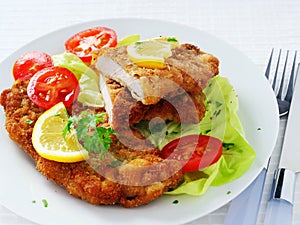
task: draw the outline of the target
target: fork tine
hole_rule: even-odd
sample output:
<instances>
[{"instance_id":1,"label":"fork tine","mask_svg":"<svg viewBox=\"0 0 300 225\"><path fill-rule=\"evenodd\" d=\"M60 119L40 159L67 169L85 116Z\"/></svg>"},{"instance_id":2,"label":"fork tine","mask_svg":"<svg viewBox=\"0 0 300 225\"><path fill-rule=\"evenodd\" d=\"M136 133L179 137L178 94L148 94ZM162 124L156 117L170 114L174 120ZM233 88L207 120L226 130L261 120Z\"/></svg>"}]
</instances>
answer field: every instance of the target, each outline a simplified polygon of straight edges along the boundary
<instances>
[{"instance_id":1,"label":"fork tine","mask_svg":"<svg viewBox=\"0 0 300 225\"><path fill-rule=\"evenodd\" d=\"M292 57L289 50L287 50L286 55L285 62L284 62L282 74L278 78L278 73L280 65L282 49L279 50L279 52L277 60L275 72L273 78L270 78L272 59L274 52L274 47L271 52L271 53L268 64L266 69L265 76L270 82L274 92L275 92L279 108L279 115L282 116L287 114L289 110L290 105L293 93L295 77L296 61L297 55L297 51L295 51L292 64L290 68L288 65L290 60L288 59ZM287 75L287 69L289 70L291 67L291 73ZM284 95L283 93L285 89L286 90ZM285 88L287 83L287 89ZM279 90L277 92L277 86ZM270 80L271 80L273 81L271 83ZM300 62L299 65L300 67Z\"/></svg>"},{"instance_id":2,"label":"fork tine","mask_svg":"<svg viewBox=\"0 0 300 225\"><path fill-rule=\"evenodd\" d=\"M288 87L285 99L290 102L292 98L293 91L294 85L294 77L295 71L296 61L297 51L295 51L293 63L291 71L290 79L289 80Z\"/></svg>"},{"instance_id":3,"label":"fork tine","mask_svg":"<svg viewBox=\"0 0 300 225\"><path fill-rule=\"evenodd\" d=\"M285 70L286 71L287 62L288 60L289 50L287 50L285 62L282 75L280 83L280 86L279 91L277 95L280 99L282 99L282 95L284 84L286 74ZM277 74L277 71L276 72Z\"/></svg>"},{"instance_id":4,"label":"fork tine","mask_svg":"<svg viewBox=\"0 0 300 225\"><path fill-rule=\"evenodd\" d=\"M269 60L265 73L265 78L266 76L268 80L269 78L271 65L274 49L274 47L271 52L271 54L269 58Z\"/></svg>"},{"instance_id":5,"label":"fork tine","mask_svg":"<svg viewBox=\"0 0 300 225\"><path fill-rule=\"evenodd\" d=\"M280 62L281 53L281 49L280 49L278 58L275 72L274 77L274 78L272 86L273 90L275 90L276 86L277 78L278 70Z\"/></svg>"}]
</instances>

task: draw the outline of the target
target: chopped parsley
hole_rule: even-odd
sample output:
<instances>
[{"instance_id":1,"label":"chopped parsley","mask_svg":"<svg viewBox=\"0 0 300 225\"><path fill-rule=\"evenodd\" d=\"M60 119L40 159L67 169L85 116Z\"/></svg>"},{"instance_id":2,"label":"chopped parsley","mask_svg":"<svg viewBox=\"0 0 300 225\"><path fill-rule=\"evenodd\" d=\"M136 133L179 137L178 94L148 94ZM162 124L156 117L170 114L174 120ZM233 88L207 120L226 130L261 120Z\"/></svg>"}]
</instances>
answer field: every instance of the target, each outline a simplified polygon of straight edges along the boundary
<instances>
[{"instance_id":1,"label":"chopped parsley","mask_svg":"<svg viewBox=\"0 0 300 225\"><path fill-rule=\"evenodd\" d=\"M218 101L215 102L217 103L215 103L217 108L223 105L222 104L222 103Z\"/></svg>"},{"instance_id":2,"label":"chopped parsley","mask_svg":"<svg viewBox=\"0 0 300 225\"><path fill-rule=\"evenodd\" d=\"M54 116L58 116L57 117L61 115L61 113L59 112L57 113L55 113Z\"/></svg>"},{"instance_id":3,"label":"chopped parsley","mask_svg":"<svg viewBox=\"0 0 300 225\"><path fill-rule=\"evenodd\" d=\"M212 131L210 130L212 129L207 129L209 130L206 130L200 133L203 134L207 134Z\"/></svg>"},{"instance_id":4,"label":"chopped parsley","mask_svg":"<svg viewBox=\"0 0 300 225\"><path fill-rule=\"evenodd\" d=\"M48 203L46 199L42 199L42 202L45 208L48 207Z\"/></svg>"},{"instance_id":5,"label":"chopped parsley","mask_svg":"<svg viewBox=\"0 0 300 225\"><path fill-rule=\"evenodd\" d=\"M227 193L225 194L230 195L231 193L231 191L227 191Z\"/></svg>"},{"instance_id":6,"label":"chopped parsley","mask_svg":"<svg viewBox=\"0 0 300 225\"><path fill-rule=\"evenodd\" d=\"M32 203L36 203L36 200L32 200Z\"/></svg>"},{"instance_id":7,"label":"chopped parsley","mask_svg":"<svg viewBox=\"0 0 300 225\"><path fill-rule=\"evenodd\" d=\"M227 150L228 150L232 148L232 146L233 148L235 144L233 143L224 143L223 141L222 146Z\"/></svg>"},{"instance_id":8,"label":"chopped parsley","mask_svg":"<svg viewBox=\"0 0 300 225\"><path fill-rule=\"evenodd\" d=\"M259 127L258 129L257 127L257 130L261 130L263 129Z\"/></svg>"},{"instance_id":9,"label":"chopped parsley","mask_svg":"<svg viewBox=\"0 0 300 225\"><path fill-rule=\"evenodd\" d=\"M121 143L118 139L117 144L118 147L119 145L120 147Z\"/></svg>"},{"instance_id":10,"label":"chopped parsley","mask_svg":"<svg viewBox=\"0 0 300 225\"><path fill-rule=\"evenodd\" d=\"M221 110L222 109L220 109L216 111L212 114L216 117L219 115L220 115L221 111Z\"/></svg>"},{"instance_id":11,"label":"chopped parsley","mask_svg":"<svg viewBox=\"0 0 300 225\"><path fill-rule=\"evenodd\" d=\"M104 122L104 116L106 116L106 113L96 114L88 114L85 110L78 116L72 116L68 118L67 126L63 130L63 137L66 137L66 133L71 132L71 128L75 128L78 140L83 141L83 147L89 152L99 153L100 158L107 152L110 147L112 140L110 136L114 134L113 128L105 128L97 125L101 122Z\"/></svg>"},{"instance_id":12,"label":"chopped parsley","mask_svg":"<svg viewBox=\"0 0 300 225\"><path fill-rule=\"evenodd\" d=\"M171 203L176 204L180 203L179 202L179 200L175 200Z\"/></svg>"},{"instance_id":13,"label":"chopped parsley","mask_svg":"<svg viewBox=\"0 0 300 225\"><path fill-rule=\"evenodd\" d=\"M122 163L122 161L118 159L114 161L112 161L109 165L109 166L114 168L120 166Z\"/></svg>"},{"instance_id":14,"label":"chopped parsley","mask_svg":"<svg viewBox=\"0 0 300 225\"><path fill-rule=\"evenodd\" d=\"M29 119L28 119L27 118L26 123L29 125L33 123L33 121Z\"/></svg>"},{"instance_id":15,"label":"chopped parsley","mask_svg":"<svg viewBox=\"0 0 300 225\"><path fill-rule=\"evenodd\" d=\"M167 40L167 42L178 42L178 40L174 37L168 37Z\"/></svg>"}]
</instances>

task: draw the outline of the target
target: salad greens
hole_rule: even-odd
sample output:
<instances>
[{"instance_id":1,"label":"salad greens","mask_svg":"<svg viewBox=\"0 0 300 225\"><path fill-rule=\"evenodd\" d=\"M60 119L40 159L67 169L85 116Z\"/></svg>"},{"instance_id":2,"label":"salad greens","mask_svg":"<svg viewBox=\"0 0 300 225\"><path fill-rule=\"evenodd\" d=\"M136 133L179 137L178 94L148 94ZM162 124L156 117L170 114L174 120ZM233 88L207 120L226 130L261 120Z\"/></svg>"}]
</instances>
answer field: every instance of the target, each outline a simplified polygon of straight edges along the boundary
<instances>
[{"instance_id":1,"label":"salad greens","mask_svg":"<svg viewBox=\"0 0 300 225\"><path fill-rule=\"evenodd\" d=\"M125 37L118 42L117 47L122 46L127 46L131 44L140 40L140 35L138 34L132 34L134 35L130 35Z\"/></svg>"},{"instance_id":2,"label":"salad greens","mask_svg":"<svg viewBox=\"0 0 300 225\"><path fill-rule=\"evenodd\" d=\"M149 124L142 123L138 127L142 133L146 136L160 149L166 144L172 140L190 134L203 134L212 136L221 139L223 143L223 152L220 160L216 163L202 170L186 173L185 172L183 181L177 188L166 193L168 194L181 194L200 195L205 193L209 186L217 186L230 182L244 174L252 164L256 156L255 152L246 140L243 128L237 114L238 110L238 100L237 95L226 77L217 76L211 79L204 91L206 98L206 105L207 111L205 116L201 122L195 125L177 124L173 122L169 122L159 129L145 129Z\"/></svg>"},{"instance_id":3,"label":"salad greens","mask_svg":"<svg viewBox=\"0 0 300 225\"><path fill-rule=\"evenodd\" d=\"M61 53L63 54L53 55L52 58L55 66L59 66L64 67L68 69L74 73L79 83L80 87L80 92L78 97L78 101L87 106L101 107L104 106L104 102L102 96L100 92L99 82L99 78L95 71L89 67L78 57L72 53Z\"/></svg>"}]
</instances>

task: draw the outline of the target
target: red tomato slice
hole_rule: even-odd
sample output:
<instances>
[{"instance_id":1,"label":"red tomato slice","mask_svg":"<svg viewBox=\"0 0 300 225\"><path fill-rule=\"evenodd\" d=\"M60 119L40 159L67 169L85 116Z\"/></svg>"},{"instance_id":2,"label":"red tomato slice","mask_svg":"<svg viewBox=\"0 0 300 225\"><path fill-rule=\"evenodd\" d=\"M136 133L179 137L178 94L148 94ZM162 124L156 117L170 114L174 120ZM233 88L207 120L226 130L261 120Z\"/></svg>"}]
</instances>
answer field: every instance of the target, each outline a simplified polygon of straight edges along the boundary
<instances>
[{"instance_id":1,"label":"red tomato slice","mask_svg":"<svg viewBox=\"0 0 300 225\"><path fill-rule=\"evenodd\" d=\"M83 62L87 62L88 63L92 61L92 54L91 54L93 51L98 50L104 47L115 47L117 44L117 36L115 31L109 28L105 27L96 27L94 28L88 29L80 32L69 38L65 43L65 47L67 51L75 54L79 57L80 57Z\"/></svg>"},{"instance_id":2,"label":"red tomato slice","mask_svg":"<svg viewBox=\"0 0 300 225\"><path fill-rule=\"evenodd\" d=\"M79 89L79 84L77 79L73 73L67 69L62 67L50 67L39 71L32 77L28 85L27 89L27 93L30 99L37 105L42 108L48 109L60 102L64 103L66 107L70 106L78 96L80 88Z\"/></svg>"},{"instance_id":3,"label":"red tomato slice","mask_svg":"<svg viewBox=\"0 0 300 225\"><path fill-rule=\"evenodd\" d=\"M202 135L188 135L174 140L169 143L162 149L161 153L161 157L165 159L167 158L181 161L183 166L182 171L185 172L190 172L199 170L209 166L213 164L218 161L222 154L222 141L216 138L210 136Z\"/></svg>"},{"instance_id":4,"label":"red tomato slice","mask_svg":"<svg viewBox=\"0 0 300 225\"><path fill-rule=\"evenodd\" d=\"M19 58L15 63L13 67L13 75L15 80L20 79L24 80L28 80L37 72L47 67L52 67L53 65L53 61L50 55L47 54L43 52L33 51L34 52L30 52L26 53Z\"/></svg>"}]
</instances>

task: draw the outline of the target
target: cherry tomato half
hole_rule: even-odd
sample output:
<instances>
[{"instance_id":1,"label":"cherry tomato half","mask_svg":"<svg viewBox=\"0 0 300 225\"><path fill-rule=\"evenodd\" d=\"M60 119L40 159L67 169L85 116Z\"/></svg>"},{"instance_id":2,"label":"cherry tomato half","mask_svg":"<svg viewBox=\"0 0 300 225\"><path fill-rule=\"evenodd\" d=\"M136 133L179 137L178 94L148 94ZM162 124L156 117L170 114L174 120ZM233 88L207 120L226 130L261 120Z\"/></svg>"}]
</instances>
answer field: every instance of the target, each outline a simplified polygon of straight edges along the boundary
<instances>
[{"instance_id":1,"label":"cherry tomato half","mask_svg":"<svg viewBox=\"0 0 300 225\"><path fill-rule=\"evenodd\" d=\"M38 72L31 78L27 88L27 93L30 99L37 105L42 108L47 109L51 108L51 107L60 102L64 103L66 107L70 106L78 96L80 90L78 80L72 72L65 68L56 66L57 67L51 67L43 69Z\"/></svg>"},{"instance_id":2,"label":"cherry tomato half","mask_svg":"<svg viewBox=\"0 0 300 225\"><path fill-rule=\"evenodd\" d=\"M183 172L190 172L199 170L211 165L218 161L222 154L222 141L216 138L210 136L202 135L188 135L174 140L169 143L162 149L161 153L161 157L165 159L167 158L181 161L183 166L182 169Z\"/></svg>"},{"instance_id":3,"label":"cherry tomato half","mask_svg":"<svg viewBox=\"0 0 300 225\"><path fill-rule=\"evenodd\" d=\"M117 36L115 31L109 28L105 27L96 27L94 28L88 29L80 32L69 38L65 43L65 47L67 51L73 53L79 57L80 57L83 62L87 62L88 63L92 61L92 55L91 53L96 50L98 50L104 47L115 47L117 44Z\"/></svg>"},{"instance_id":4,"label":"cherry tomato half","mask_svg":"<svg viewBox=\"0 0 300 225\"><path fill-rule=\"evenodd\" d=\"M53 61L51 57L51 56L43 52L33 51L23 54L20 58L15 61L13 68L13 75L15 80L20 79L24 80L28 80L37 72L47 67L52 67L53 65Z\"/></svg>"}]
</instances>

